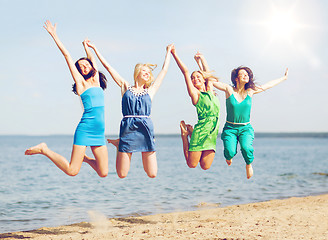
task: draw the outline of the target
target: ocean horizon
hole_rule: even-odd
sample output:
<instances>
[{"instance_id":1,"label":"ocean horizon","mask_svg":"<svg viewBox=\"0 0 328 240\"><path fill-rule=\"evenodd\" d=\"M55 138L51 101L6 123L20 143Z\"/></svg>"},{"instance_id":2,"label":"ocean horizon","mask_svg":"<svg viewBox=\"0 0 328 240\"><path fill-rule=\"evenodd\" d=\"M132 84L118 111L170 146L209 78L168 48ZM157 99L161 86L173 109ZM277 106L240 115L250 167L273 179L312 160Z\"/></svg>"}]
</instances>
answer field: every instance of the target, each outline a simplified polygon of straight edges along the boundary
<instances>
[{"instance_id":1,"label":"ocean horizon","mask_svg":"<svg viewBox=\"0 0 328 240\"><path fill-rule=\"evenodd\" d=\"M328 138L328 132L313 132L309 131L311 132L255 132L255 137L301 137L320 138ZM19 137L19 136L26 137L32 137L53 136L62 136L69 137L69 136L73 137L73 135L69 134L38 134L34 135L28 134L0 134L0 137L8 137L12 136ZM180 133L156 133L155 131L155 137L180 137ZM112 138L112 137L116 138L119 136L116 134L106 134L105 133L106 137ZM219 131L218 138L219 139L221 135Z\"/></svg>"}]
</instances>

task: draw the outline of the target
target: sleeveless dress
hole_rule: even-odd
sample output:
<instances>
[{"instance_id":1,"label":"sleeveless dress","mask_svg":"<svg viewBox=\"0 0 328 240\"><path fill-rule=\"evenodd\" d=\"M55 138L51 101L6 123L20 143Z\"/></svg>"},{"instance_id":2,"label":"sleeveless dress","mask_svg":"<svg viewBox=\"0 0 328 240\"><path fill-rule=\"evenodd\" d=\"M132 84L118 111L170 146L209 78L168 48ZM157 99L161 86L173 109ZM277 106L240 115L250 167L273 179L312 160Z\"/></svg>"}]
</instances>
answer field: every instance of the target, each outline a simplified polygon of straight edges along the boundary
<instances>
[{"instance_id":1,"label":"sleeveless dress","mask_svg":"<svg viewBox=\"0 0 328 240\"><path fill-rule=\"evenodd\" d=\"M197 111L198 117L198 121L194 128L192 135L190 140L189 151L193 151L216 150L216 142L218 134L219 121L220 105L218 98L210 91L206 92L200 92L199 100L195 106Z\"/></svg>"},{"instance_id":2,"label":"sleeveless dress","mask_svg":"<svg viewBox=\"0 0 328 240\"><path fill-rule=\"evenodd\" d=\"M80 96L84 107L84 111L81 119L76 129L74 136L74 145L91 146L101 146L106 145L105 138L104 100L104 95L102 87L91 87L84 91Z\"/></svg>"},{"instance_id":3,"label":"sleeveless dress","mask_svg":"<svg viewBox=\"0 0 328 240\"><path fill-rule=\"evenodd\" d=\"M155 151L155 142L153 124L150 118L151 108L152 103L147 88L141 93L135 93L130 85L127 90L124 94L122 98L122 109L123 119L121 120L119 140L119 152L150 152Z\"/></svg>"}]
</instances>

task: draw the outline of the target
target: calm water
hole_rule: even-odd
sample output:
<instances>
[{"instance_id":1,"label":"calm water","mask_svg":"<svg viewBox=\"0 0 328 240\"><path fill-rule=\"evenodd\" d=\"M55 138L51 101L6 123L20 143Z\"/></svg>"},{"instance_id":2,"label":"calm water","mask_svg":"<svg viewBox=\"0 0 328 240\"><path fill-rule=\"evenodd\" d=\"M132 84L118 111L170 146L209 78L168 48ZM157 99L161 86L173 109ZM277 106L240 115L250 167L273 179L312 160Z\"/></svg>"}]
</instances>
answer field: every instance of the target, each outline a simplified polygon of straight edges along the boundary
<instances>
[{"instance_id":1,"label":"calm water","mask_svg":"<svg viewBox=\"0 0 328 240\"><path fill-rule=\"evenodd\" d=\"M49 227L74 223L84 221L90 221L89 215L90 211L109 217L131 216L178 211L194 210L205 205L210 206L217 204L223 206L297 196L313 195L328 192L328 137L316 136L306 137L270 136L256 137L254 144L255 149L254 174L251 180L246 180L244 162L239 151L230 168L226 165L222 152L222 141L218 140L216 157L210 170L204 171L199 168L189 169L186 164L183 156L181 139L177 136L156 136L159 171L156 179L149 179L143 171L140 153L133 154L131 168L127 179L119 179L115 172L115 151L114 147L109 146L110 172L107 178L99 178L89 165L83 164L80 173L75 177L69 177L62 172L49 160L43 156L24 156L24 150L28 147L43 141L47 142L48 147L69 158L71 150L72 136L29 137L25 136L0 136L0 162L1 166L0 185L0 233L36 229L44 226Z\"/></svg>"}]
</instances>

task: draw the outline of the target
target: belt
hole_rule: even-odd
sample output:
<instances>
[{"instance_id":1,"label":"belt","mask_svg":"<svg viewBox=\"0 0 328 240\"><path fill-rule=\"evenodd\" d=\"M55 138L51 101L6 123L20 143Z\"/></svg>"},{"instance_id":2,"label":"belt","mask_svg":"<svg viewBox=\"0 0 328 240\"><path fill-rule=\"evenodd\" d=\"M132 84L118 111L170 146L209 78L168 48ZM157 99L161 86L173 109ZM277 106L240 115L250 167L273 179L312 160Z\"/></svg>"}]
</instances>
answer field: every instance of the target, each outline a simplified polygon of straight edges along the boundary
<instances>
[{"instance_id":1,"label":"belt","mask_svg":"<svg viewBox=\"0 0 328 240\"><path fill-rule=\"evenodd\" d=\"M131 118L136 117L145 118L149 118L149 116L145 115L125 115L124 118Z\"/></svg>"},{"instance_id":2,"label":"belt","mask_svg":"<svg viewBox=\"0 0 328 240\"><path fill-rule=\"evenodd\" d=\"M251 122L242 123L238 123L227 121L226 120L227 123L235 125L246 125L250 123Z\"/></svg>"}]
</instances>

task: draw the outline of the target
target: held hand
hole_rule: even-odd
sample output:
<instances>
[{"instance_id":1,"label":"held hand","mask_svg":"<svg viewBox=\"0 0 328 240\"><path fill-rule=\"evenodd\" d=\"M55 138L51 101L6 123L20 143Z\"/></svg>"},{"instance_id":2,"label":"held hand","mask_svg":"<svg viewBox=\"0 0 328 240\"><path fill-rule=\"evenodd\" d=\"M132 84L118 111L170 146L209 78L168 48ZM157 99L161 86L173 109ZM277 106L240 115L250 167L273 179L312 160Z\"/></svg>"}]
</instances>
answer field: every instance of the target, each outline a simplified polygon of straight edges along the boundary
<instances>
[{"instance_id":1,"label":"held hand","mask_svg":"<svg viewBox=\"0 0 328 240\"><path fill-rule=\"evenodd\" d=\"M169 44L166 48L166 50L167 52L171 52L174 47L174 44Z\"/></svg>"},{"instance_id":2,"label":"held hand","mask_svg":"<svg viewBox=\"0 0 328 240\"><path fill-rule=\"evenodd\" d=\"M90 41L86 38L82 43L85 48L88 47L87 42Z\"/></svg>"},{"instance_id":3,"label":"held hand","mask_svg":"<svg viewBox=\"0 0 328 240\"><path fill-rule=\"evenodd\" d=\"M85 45L87 46L94 49L95 47L95 45L91 43L89 39L85 39L83 43L83 44L87 44Z\"/></svg>"},{"instance_id":4,"label":"held hand","mask_svg":"<svg viewBox=\"0 0 328 240\"><path fill-rule=\"evenodd\" d=\"M56 33L56 24L52 25L50 21L48 20L47 19L44 26L43 26L48 32L51 36L54 36Z\"/></svg>"},{"instance_id":5,"label":"held hand","mask_svg":"<svg viewBox=\"0 0 328 240\"><path fill-rule=\"evenodd\" d=\"M196 61L200 61L203 56L198 50L196 54L195 54L194 58Z\"/></svg>"},{"instance_id":6,"label":"held hand","mask_svg":"<svg viewBox=\"0 0 328 240\"><path fill-rule=\"evenodd\" d=\"M172 54L175 54L176 53L176 49L174 44L171 44L171 50L170 50ZM169 44L169 46L170 46L170 45Z\"/></svg>"}]
</instances>

